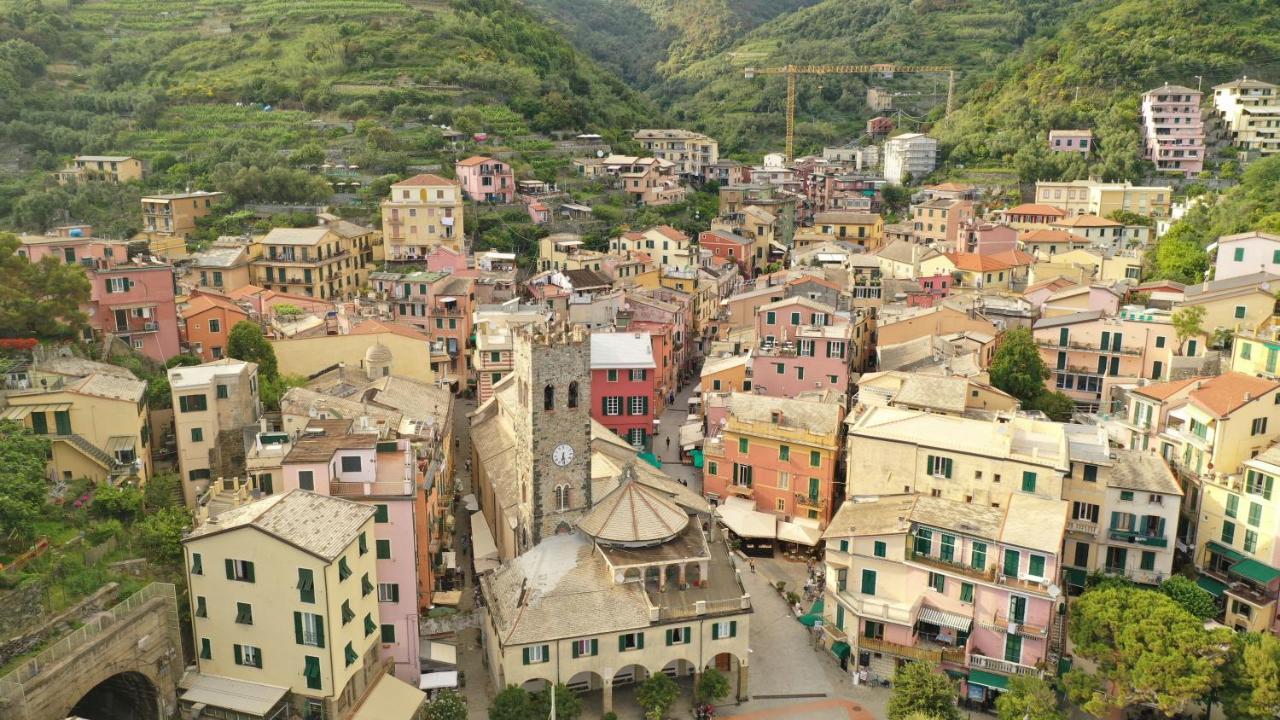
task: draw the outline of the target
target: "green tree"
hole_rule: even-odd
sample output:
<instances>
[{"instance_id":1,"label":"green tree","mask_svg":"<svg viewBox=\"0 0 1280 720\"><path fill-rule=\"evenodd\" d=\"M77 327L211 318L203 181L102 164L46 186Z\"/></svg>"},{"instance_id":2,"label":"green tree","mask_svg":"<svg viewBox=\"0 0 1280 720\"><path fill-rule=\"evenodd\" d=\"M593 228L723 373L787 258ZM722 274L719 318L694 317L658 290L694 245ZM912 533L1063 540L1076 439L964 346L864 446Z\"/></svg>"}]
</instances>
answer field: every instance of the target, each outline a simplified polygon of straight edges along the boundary
<instances>
[{"instance_id":1,"label":"green tree","mask_svg":"<svg viewBox=\"0 0 1280 720\"><path fill-rule=\"evenodd\" d=\"M910 662L898 668L894 678L894 687L888 706L888 720L904 720L914 713L918 713L942 720L958 720L962 717L956 704L958 688L949 677L924 663Z\"/></svg>"},{"instance_id":2,"label":"green tree","mask_svg":"<svg viewBox=\"0 0 1280 720\"><path fill-rule=\"evenodd\" d=\"M306 385L308 379L304 376L287 374L264 380L260 385L260 399L265 409L273 411L279 410L282 399L289 389L296 387L302 387Z\"/></svg>"},{"instance_id":3,"label":"green tree","mask_svg":"<svg viewBox=\"0 0 1280 720\"><path fill-rule=\"evenodd\" d=\"M1057 697L1051 685L1041 678L1024 676L1014 676L1010 678L1008 690L997 697L996 708L998 720L1064 720L1065 716L1058 710Z\"/></svg>"},{"instance_id":4,"label":"green tree","mask_svg":"<svg viewBox=\"0 0 1280 720\"><path fill-rule=\"evenodd\" d=\"M664 673L659 672L652 675L641 684L636 691L636 699L640 706L645 709L646 718L653 717L662 718L679 696L680 692L679 687Z\"/></svg>"},{"instance_id":5,"label":"green tree","mask_svg":"<svg viewBox=\"0 0 1280 720\"><path fill-rule=\"evenodd\" d=\"M255 323L245 320L237 323L231 330L228 338L227 355L232 358L257 363L260 378L265 381L275 379L278 374L278 365L274 350L263 334L261 328Z\"/></svg>"},{"instance_id":6,"label":"green tree","mask_svg":"<svg viewBox=\"0 0 1280 720\"><path fill-rule=\"evenodd\" d=\"M715 703L728 696L731 690L728 678L714 667L710 667L704 671L695 688L695 692L698 699L703 702Z\"/></svg>"},{"instance_id":7,"label":"green tree","mask_svg":"<svg viewBox=\"0 0 1280 720\"><path fill-rule=\"evenodd\" d=\"M158 511L146 517L135 525L139 545L151 560L163 563L177 563L183 556L181 541L186 532L191 528L191 516L184 508L170 507Z\"/></svg>"},{"instance_id":8,"label":"green tree","mask_svg":"<svg viewBox=\"0 0 1280 720\"><path fill-rule=\"evenodd\" d=\"M1171 319L1178 344L1177 348L1178 354L1182 353L1187 340L1204 335L1203 322L1206 310L1204 306L1197 305L1181 307L1173 313Z\"/></svg>"},{"instance_id":9,"label":"green tree","mask_svg":"<svg viewBox=\"0 0 1280 720\"><path fill-rule=\"evenodd\" d=\"M582 704L578 696L563 683L554 685L556 717L566 720L574 720L582 715ZM551 706L551 698L550 689L545 689L533 695L533 702L536 716L540 718L550 718Z\"/></svg>"},{"instance_id":10,"label":"green tree","mask_svg":"<svg viewBox=\"0 0 1280 720\"><path fill-rule=\"evenodd\" d=\"M446 689L438 691L433 699L426 707L426 720L467 720L468 715L465 699L460 693Z\"/></svg>"},{"instance_id":11,"label":"green tree","mask_svg":"<svg viewBox=\"0 0 1280 720\"><path fill-rule=\"evenodd\" d=\"M1280 715L1280 639L1269 633L1250 633L1237 633L1231 658L1223 673L1225 681L1220 695L1226 716L1235 720L1272 720Z\"/></svg>"},{"instance_id":12,"label":"green tree","mask_svg":"<svg viewBox=\"0 0 1280 720\"><path fill-rule=\"evenodd\" d=\"M124 521L131 521L141 512L143 505L143 494L141 490L133 486L121 485L100 485L93 491L92 512L95 516L103 518L114 518Z\"/></svg>"},{"instance_id":13,"label":"green tree","mask_svg":"<svg viewBox=\"0 0 1280 720\"><path fill-rule=\"evenodd\" d=\"M1098 669L1094 675L1075 669L1064 678L1069 697L1086 712L1095 716L1141 704L1149 704L1170 717L1189 703L1206 697L1218 682L1218 670L1227 658L1233 632L1225 628L1206 632L1201 621L1162 593L1150 590L1112 586L1089 590L1076 601L1069 624L1069 636L1078 655L1090 661Z\"/></svg>"},{"instance_id":14,"label":"green tree","mask_svg":"<svg viewBox=\"0 0 1280 720\"><path fill-rule=\"evenodd\" d=\"M532 696L520 686L510 685L496 695L490 707L488 714L490 720L533 720L537 717Z\"/></svg>"},{"instance_id":15,"label":"green tree","mask_svg":"<svg viewBox=\"0 0 1280 720\"><path fill-rule=\"evenodd\" d=\"M55 339L76 337L85 326L88 319L80 309L90 299L90 283L81 267L61 262L60 258L46 256L34 264L16 252L20 245L16 236L0 232L0 337L30 337Z\"/></svg>"},{"instance_id":16,"label":"green tree","mask_svg":"<svg viewBox=\"0 0 1280 720\"><path fill-rule=\"evenodd\" d=\"M1014 396L1024 403L1030 403L1046 391L1044 383L1051 374L1041 357L1029 328L1017 328L1006 333L994 355L990 368L991 381L998 388Z\"/></svg>"},{"instance_id":17,"label":"green tree","mask_svg":"<svg viewBox=\"0 0 1280 720\"><path fill-rule=\"evenodd\" d=\"M153 475L147 482L143 488L143 504L145 512L151 512L165 508L174 507L176 503L180 503L182 497L180 476L174 472L161 472Z\"/></svg>"},{"instance_id":18,"label":"green tree","mask_svg":"<svg viewBox=\"0 0 1280 720\"><path fill-rule=\"evenodd\" d=\"M1029 403L1025 405L1024 409L1041 411L1052 420L1059 422L1069 422L1075 410L1075 403L1070 397L1059 391L1051 392L1045 391Z\"/></svg>"},{"instance_id":19,"label":"green tree","mask_svg":"<svg viewBox=\"0 0 1280 720\"><path fill-rule=\"evenodd\" d=\"M0 541L21 544L33 538L35 525L45 506L47 494L45 471L50 444L46 438L33 435L30 430L15 422L3 420L0 424Z\"/></svg>"},{"instance_id":20,"label":"green tree","mask_svg":"<svg viewBox=\"0 0 1280 720\"><path fill-rule=\"evenodd\" d=\"M1218 613L1218 609L1214 596L1191 580L1181 575L1173 575L1162 583L1159 587L1159 591L1172 599L1184 609L1203 621L1216 617Z\"/></svg>"}]
</instances>

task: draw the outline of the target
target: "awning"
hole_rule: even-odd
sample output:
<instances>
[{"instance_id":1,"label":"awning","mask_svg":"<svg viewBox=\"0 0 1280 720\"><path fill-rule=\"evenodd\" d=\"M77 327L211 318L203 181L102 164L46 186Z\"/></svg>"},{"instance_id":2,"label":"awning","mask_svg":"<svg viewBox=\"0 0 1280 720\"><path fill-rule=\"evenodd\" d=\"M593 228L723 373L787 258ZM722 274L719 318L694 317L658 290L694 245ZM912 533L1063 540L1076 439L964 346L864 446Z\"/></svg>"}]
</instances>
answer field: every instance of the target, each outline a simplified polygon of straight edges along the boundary
<instances>
[{"instance_id":1,"label":"awning","mask_svg":"<svg viewBox=\"0 0 1280 720\"><path fill-rule=\"evenodd\" d=\"M457 553L454 551L446 551L441 553L446 567L448 569L456 569L457 565Z\"/></svg>"},{"instance_id":2,"label":"awning","mask_svg":"<svg viewBox=\"0 0 1280 720\"><path fill-rule=\"evenodd\" d=\"M457 665L457 657L456 646L446 643L435 641L426 641L421 652L422 658L431 661L451 665Z\"/></svg>"},{"instance_id":3,"label":"awning","mask_svg":"<svg viewBox=\"0 0 1280 720\"><path fill-rule=\"evenodd\" d=\"M468 512L475 512L479 510L477 498L474 494L467 494L462 497L463 505Z\"/></svg>"},{"instance_id":4,"label":"awning","mask_svg":"<svg viewBox=\"0 0 1280 720\"><path fill-rule=\"evenodd\" d=\"M454 688L458 687L458 671L439 671L420 675L419 689L424 691L445 688Z\"/></svg>"},{"instance_id":5,"label":"awning","mask_svg":"<svg viewBox=\"0 0 1280 720\"><path fill-rule=\"evenodd\" d=\"M753 501L744 498L730 497L715 510L722 522L727 528L740 537L751 538L774 539L777 535L777 524L775 516L757 511Z\"/></svg>"},{"instance_id":6,"label":"awning","mask_svg":"<svg viewBox=\"0 0 1280 720\"><path fill-rule=\"evenodd\" d=\"M951 628L963 632L969 631L972 625L972 618L926 606L922 606L917 617L918 621L922 621L943 627Z\"/></svg>"},{"instance_id":7,"label":"awning","mask_svg":"<svg viewBox=\"0 0 1280 720\"><path fill-rule=\"evenodd\" d=\"M813 547L820 541L822 533L820 529L795 522L789 522L778 520L776 529L777 539L787 542L795 543Z\"/></svg>"},{"instance_id":8,"label":"awning","mask_svg":"<svg viewBox=\"0 0 1280 720\"><path fill-rule=\"evenodd\" d=\"M638 458L648 463L656 468L662 468L662 463L653 452L649 452L638 453Z\"/></svg>"},{"instance_id":9,"label":"awning","mask_svg":"<svg viewBox=\"0 0 1280 720\"><path fill-rule=\"evenodd\" d=\"M1195 581L1198 586L1214 595L1216 597L1222 597L1227 586L1226 584L1206 575L1200 575Z\"/></svg>"},{"instance_id":10,"label":"awning","mask_svg":"<svg viewBox=\"0 0 1280 720\"><path fill-rule=\"evenodd\" d=\"M812 604L808 613L799 618L799 622L807 627L812 627L818 622L822 620L822 614L824 610L824 600L820 598Z\"/></svg>"},{"instance_id":11,"label":"awning","mask_svg":"<svg viewBox=\"0 0 1280 720\"><path fill-rule=\"evenodd\" d=\"M1280 571L1262 562L1249 558L1236 563L1229 570L1230 574L1242 577L1266 585L1280 577Z\"/></svg>"},{"instance_id":12,"label":"awning","mask_svg":"<svg viewBox=\"0 0 1280 720\"><path fill-rule=\"evenodd\" d=\"M289 688L200 674L196 674L181 699L191 703L202 703L209 706L254 716L265 716L281 703L289 692Z\"/></svg>"},{"instance_id":13,"label":"awning","mask_svg":"<svg viewBox=\"0 0 1280 720\"><path fill-rule=\"evenodd\" d=\"M426 699L426 695L423 691L408 684L388 673L379 676L373 688L369 691L364 700L351 716L351 720L412 720L417 717Z\"/></svg>"},{"instance_id":14,"label":"awning","mask_svg":"<svg viewBox=\"0 0 1280 720\"><path fill-rule=\"evenodd\" d=\"M135 448L138 438L132 435L125 436L112 436L108 438L107 445L105 450L114 456L120 451L125 450L131 450Z\"/></svg>"},{"instance_id":15,"label":"awning","mask_svg":"<svg viewBox=\"0 0 1280 720\"><path fill-rule=\"evenodd\" d=\"M1235 562L1239 562L1245 560L1247 556L1227 546L1221 544L1215 541L1210 541L1206 544L1209 550L1225 557Z\"/></svg>"},{"instance_id":16,"label":"awning","mask_svg":"<svg viewBox=\"0 0 1280 720\"><path fill-rule=\"evenodd\" d=\"M0 420L20 420L25 418L33 412L48 412L65 411L71 409L72 403L57 403L55 404L45 404L12 406L6 409L0 416Z\"/></svg>"},{"instance_id":17,"label":"awning","mask_svg":"<svg viewBox=\"0 0 1280 720\"><path fill-rule=\"evenodd\" d=\"M1064 576L1067 585L1082 588L1086 586L1088 572L1084 569L1068 567L1064 569Z\"/></svg>"},{"instance_id":18,"label":"awning","mask_svg":"<svg viewBox=\"0 0 1280 720\"><path fill-rule=\"evenodd\" d=\"M971 685L980 685L992 689L1002 691L1006 690L1008 685L1008 677L980 670L974 669L970 671L968 681Z\"/></svg>"},{"instance_id":19,"label":"awning","mask_svg":"<svg viewBox=\"0 0 1280 720\"><path fill-rule=\"evenodd\" d=\"M831 647L831 651L834 656L841 660L847 659L851 653L851 647L846 641L835 641Z\"/></svg>"},{"instance_id":20,"label":"awning","mask_svg":"<svg viewBox=\"0 0 1280 720\"><path fill-rule=\"evenodd\" d=\"M694 468L702 468L704 465L704 456L702 450L698 449L695 449L690 452Z\"/></svg>"},{"instance_id":21,"label":"awning","mask_svg":"<svg viewBox=\"0 0 1280 720\"><path fill-rule=\"evenodd\" d=\"M498 558L498 552L494 538L482 513L476 512L471 515L471 525L473 549L474 569L477 574L498 568Z\"/></svg>"},{"instance_id":22,"label":"awning","mask_svg":"<svg viewBox=\"0 0 1280 720\"><path fill-rule=\"evenodd\" d=\"M461 591L457 590L451 591L437 591L432 593L431 598L433 605L455 607L461 602Z\"/></svg>"},{"instance_id":23,"label":"awning","mask_svg":"<svg viewBox=\"0 0 1280 720\"><path fill-rule=\"evenodd\" d=\"M691 450L699 445L704 439L703 427L701 422L692 422L680 426L679 431L679 440L682 450Z\"/></svg>"}]
</instances>

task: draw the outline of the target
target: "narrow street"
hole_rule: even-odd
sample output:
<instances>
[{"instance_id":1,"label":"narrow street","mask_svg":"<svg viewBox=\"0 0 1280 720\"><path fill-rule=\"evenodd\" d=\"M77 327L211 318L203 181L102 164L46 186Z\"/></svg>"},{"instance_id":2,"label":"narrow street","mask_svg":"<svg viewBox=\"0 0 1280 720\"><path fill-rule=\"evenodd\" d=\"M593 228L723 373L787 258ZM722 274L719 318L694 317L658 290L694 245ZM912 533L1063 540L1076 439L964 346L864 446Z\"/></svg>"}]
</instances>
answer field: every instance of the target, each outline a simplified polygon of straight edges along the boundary
<instances>
[{"instance_id":1,"label":"narrow street","mask_svg":"<svg viewBox=\"0 0 1280 720\"><path fill-rule=\"evenodd\" d=\"M679 429L687 421L688 401L697 386L696 381L692 381L676 395L675 402L671 403L661 415L658 430L653 437L653 452L663 464L663 469L675 480L684 482L688 487L701 495L702 491L702 472L691 465L682 464L680 460Z\"/></svg>"}]
</instances>

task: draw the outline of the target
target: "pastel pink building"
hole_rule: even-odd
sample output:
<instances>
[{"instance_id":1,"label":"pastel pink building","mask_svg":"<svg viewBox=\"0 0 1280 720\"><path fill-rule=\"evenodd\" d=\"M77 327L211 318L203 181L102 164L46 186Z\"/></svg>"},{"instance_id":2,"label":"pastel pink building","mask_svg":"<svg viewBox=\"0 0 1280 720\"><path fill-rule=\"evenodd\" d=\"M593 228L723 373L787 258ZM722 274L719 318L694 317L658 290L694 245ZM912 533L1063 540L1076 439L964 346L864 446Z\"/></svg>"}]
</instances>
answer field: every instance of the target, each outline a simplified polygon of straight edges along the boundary
<instances>
[{"instance_id":1,"label":"pastel pink building","mask_svg":"<svg viewBox=\"0 0 1280 720\"><path fill-rule=\"evenodd\" d=\"M966 253L988 255L1020 249L1018 247L1018 231L1007 225L992 223L969 219L960 226L955 251L962 254Z\"/></svg>"},{"instance_id":2,"label":"pastel pink building","mask_svg":"<svg viewBox=\"0 0 1280 720\"><path fill-rule=\"evenodd\" d=\"M510 165L502 161L482 156L473 156L455 163L456 175L467 197L476 202L507 203L513 202L516 189L512 169Z\"/></svg>"},{"instance_id":3,"label":"pastel pink building","mask_svg":"<svg viewBox=\"0 0 1280 720\"><path fill-rule=\"evenodd\" d=\"M82 266L91 283L90 303L84 309L89 319L86 342L109 334L150 358L163 362L181 351L175 299L175 283L172 265L152 258L139 256L130 261L126 243L87 238L86 228L75 226L59 229L60 234L45 236L21 236L18 253L36 263L49 256L65 264Z\"/></svg>"},{"instance_id":4,"label":"pastel pink building","mask_svg":"<svg viewBox=\"0 0 1280 720\"><path fill-rule=\"evenodd\" d=\"M646 332L621 332L617 333L595 333L591 334L592 418L636 446L649 451L658 403L655 393L658 377L651 336Z\"/></svg>"},{"instance_id":5,"label":"pastel pink building","mask_svg":"<svg viewBox=\"0 0 1280 720\"><path fill-rule=\"evenodd\" d=\"M361 579L364 593L378 592L382 658L392 659L397 677L416 686L420 675L418 609L430 606L430 597L420 596L420 572L430 573L429 539L418 530L431 524L420 521L427 511L425 491L420 489L414 451L408 439L381 440L376 432L361 432L351 420L312 420L282 462L283 492L298 489L338 497L375 507L374 534L359 551L376 554L377 578Z\"/></svg>"},{"instance_id":6,"label":"pastel pink building","mask_svg":"<svg viewBox=\"0 0 1280 720\"><path fill-rule=\"evenodd\" d=\"M931 307L948 296L953 283L953 277L948 273L939 273L932 275L919 277L914 281L918 283L919 291L908 291L907 304L913 307Z\"/></svg>"},{"instance_id":7,"label":"pastel pink building","mask_svg":"<svg viewBox=\"0 0 1280 720\"><path fill-rule=\"evenodd\" d=\"M886 495L845 503L832 521L826 539L825 643L835 651L839 642L850 648L846 669L852 673L862 668L889 678L897 667L908 661L924 661L965 676L964 697L987 703L1007 687L1010 676L1044 676L1044 668L1060 657L1063 640L1059 564L1069 507L1067 502L1018 493L1011 496L1007 510L926 496Z\"/></svg>"},{"instance_id":8,"label":"pastel pink building","mask_svg":"<svg viewBox=\"0 0 1280 720\"><path fill-rule=\"evenodd\" d=\"M1202 92L1187 87L1167 84L1142 94L1142 136L1145 159L1154 163L1159 171L1193 177L1203 169L1205 150L1205 129L1200 108Z\"/></svg>"}]
</instances>

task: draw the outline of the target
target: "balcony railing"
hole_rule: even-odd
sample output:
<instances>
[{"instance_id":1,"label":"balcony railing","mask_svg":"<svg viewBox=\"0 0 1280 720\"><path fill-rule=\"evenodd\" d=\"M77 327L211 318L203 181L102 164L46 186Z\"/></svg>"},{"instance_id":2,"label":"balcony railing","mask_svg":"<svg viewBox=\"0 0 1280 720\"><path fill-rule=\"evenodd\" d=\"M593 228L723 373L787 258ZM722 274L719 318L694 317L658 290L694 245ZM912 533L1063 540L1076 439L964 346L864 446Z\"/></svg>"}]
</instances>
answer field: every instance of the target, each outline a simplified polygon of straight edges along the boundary
<instances>
[{"instance_id":1,"label":"balcony railing","mask_svg":"<svg viewBox=\"0 0 1280 720\"><path fill-rule=\"evenodd\" d=\"M1069 520L1067 524L1067 531L1081 533L1091 535L1096 535L1098 528L1098 523L1085 520Z\"/></svg>"},{"instance_id":2,"label":"balcony railing","mask_svg":"<svg viewBox=\"0 0 1280 720\"><path fill-rule=\"evenodd\" d=\"M1056 340L1043 340L1037 340L1037 346L1049 349L1069 351L1076 351L1116 355L1127 355L1136 356L1141 354L1141 349L1126 347L1116 350L1097 345L1078 342L1069 342L1066 346L1062 345Z\"/></svg>"},{"instance_id":3,"label":"balcony railing","mask_svg":"<svg viewBox=\"0 0 1280 720\"><path fill-rule=\"evenodd\" d=\"M1042 671L1034 667L974 653L969 655L969 668L992 671L1008 675L1018 675L1034 677L1039 677L1043 675Z\"/></svg>"},{"instance_id":4,"label":"balcony railing","mask_svg":"<svg viewBox=\"0 0 1280 720\"><path fill-rule=\"evenodd\" d=\"M330 494L339 497L353 497L387 495L412 495L414 491L414 484L410 481L382 482L350 482L332 481L330 485Z\"/></svg>"},{"instance_id":5,"label":"balcony railing","mask_svg":"<svg viewBox=\"0 0 1280 720\"><path fill-rule=\"evenodd\" d=\"M915 603L909 607L896 603L873 597L866 597L853 594L847 591L840 591L838 595L841 602L852 608L855 614L866 619L876 620L903 625L914 625L917 613L923 596L918 597Z\"/></svg>"},{"instance_id":6,"label":"balcony railing","mask_svg":"<svg viewBox=\"0 0 1280 720\"><path fill-rule=\"evenodd\" d=\"M915 660L931 662L935 664L945 662L963 664L965 660L965 648L946 649L939 647L904 645L876 638L864 637L858 637L858 643L859 649L882 653Z\"/></svg>"},{"instance_id":7,"label":"balcony railing","mask_svg":"<svg viewBox=\"0 0 1280 720\"><path fill-rule=\"evenodd\" d=\"M1114 528L1109 530L1109 538L1113 540L1148 546L1161 547L1167 547L1168 543L1168 538L1164 536L1151 535L1140 531L1120 530Z\"/></svg>"},{"instance_id":8,"label":"balcony railing","mask_svg":"<svg viewBox=\"0 0 1280 720\"><path fill-rule=\"evenodd\" d=\"M996 567L990 566L981 570L960 562L945 560L939 557L917 553L913 548L908 548L906 552L906 560L988 581L994 581L996 573Z\"/></svg>"},{"instance_id":9,"label":"balcony railing","mask_svg":"<svg viewBox=\"0 0 1280 720\"><path fill-rule=\"evenodd\" d=\"M1012 633L1029 637L1044 639L1048 636L1048 629L1044 627L1026 624L1017 618L1011 621L1006 613L997 612L990 616L980 617L978 621L980 625L996 631Z\"/></svg>"},{"instance_id":10,"label":"balcony railing","mask_svg":"<svg viewBox=\"0 0 1280 720\"><path fill-rule=\"evenodd\" d=\"M815 497L802 493L795 493L795 501L797 505L813 508L825 509L827 505L827 498L823 497Z\"/></svg>"}]
</instances>

